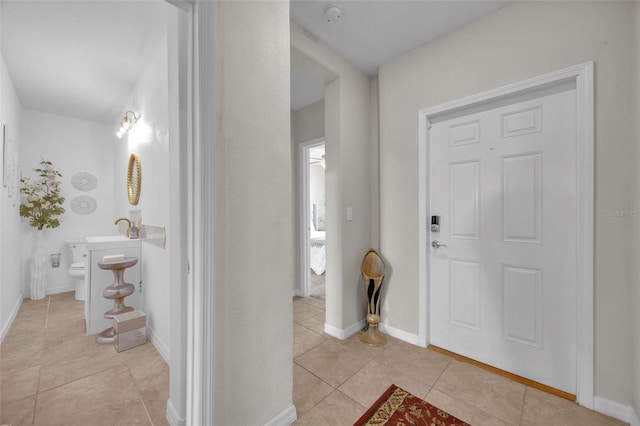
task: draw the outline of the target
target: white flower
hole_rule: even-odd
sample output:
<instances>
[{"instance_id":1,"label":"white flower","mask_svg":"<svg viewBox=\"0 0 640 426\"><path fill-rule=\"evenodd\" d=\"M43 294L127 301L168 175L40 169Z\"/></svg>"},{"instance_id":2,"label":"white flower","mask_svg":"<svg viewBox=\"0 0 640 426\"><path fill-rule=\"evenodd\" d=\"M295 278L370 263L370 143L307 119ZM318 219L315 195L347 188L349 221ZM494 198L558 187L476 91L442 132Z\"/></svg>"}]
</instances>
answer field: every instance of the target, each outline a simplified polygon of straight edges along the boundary
<instances>
[{"instance_id":1,"label":"white flower","mask_svg":"<svg viewBox=\"0 0 640 426\"><path fill-rule=\"evenodd\" d=\"M26 206L29 208L33 208L35 206L31 203L28 203Z\"/></svg>"}]
</instances>

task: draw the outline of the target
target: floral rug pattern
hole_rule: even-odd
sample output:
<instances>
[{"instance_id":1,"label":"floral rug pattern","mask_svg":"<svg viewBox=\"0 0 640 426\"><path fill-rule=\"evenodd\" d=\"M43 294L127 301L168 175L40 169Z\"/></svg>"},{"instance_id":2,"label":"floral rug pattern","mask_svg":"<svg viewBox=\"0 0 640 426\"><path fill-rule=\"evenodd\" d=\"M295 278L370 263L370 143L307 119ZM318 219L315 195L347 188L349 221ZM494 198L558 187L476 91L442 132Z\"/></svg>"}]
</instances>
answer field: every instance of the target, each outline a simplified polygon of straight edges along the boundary
<instances>
[{"instance_id":1,"label":"floral rug pattern","mask_svg":"<svg viewBox=\"0 0 640 426\"><path fill-rule=\"evenodd\" d=\"M385 392L353 426L417 426L421 425L428 426L471 426L442 410L430 404L402 389L392 384Z\"/></svg>"}]
</instances>

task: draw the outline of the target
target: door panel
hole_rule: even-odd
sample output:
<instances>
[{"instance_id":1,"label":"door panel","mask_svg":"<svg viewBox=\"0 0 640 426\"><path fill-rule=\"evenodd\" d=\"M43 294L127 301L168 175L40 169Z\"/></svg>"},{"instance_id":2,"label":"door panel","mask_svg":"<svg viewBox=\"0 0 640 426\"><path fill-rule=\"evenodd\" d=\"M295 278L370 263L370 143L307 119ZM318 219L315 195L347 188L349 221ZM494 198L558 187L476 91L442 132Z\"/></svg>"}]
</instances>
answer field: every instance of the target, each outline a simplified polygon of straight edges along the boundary
<instances>
[{"instance_id":1,"label":"door panel","mask_svg":"<svg viewBox=\"0 0 640 426\"><path fill-rule=\"evenodd\" d=\"M431 233L431 241L437 240L444 246L430 249L430 340L432 344L570 393L575 393L576 334L576 230L577 202L576 185L575 86L561 85L538 94L487 105L483 109L441 118L430 124L430 194L431 215L441 215L440 231Z\"/></svg>"}]
</instances>

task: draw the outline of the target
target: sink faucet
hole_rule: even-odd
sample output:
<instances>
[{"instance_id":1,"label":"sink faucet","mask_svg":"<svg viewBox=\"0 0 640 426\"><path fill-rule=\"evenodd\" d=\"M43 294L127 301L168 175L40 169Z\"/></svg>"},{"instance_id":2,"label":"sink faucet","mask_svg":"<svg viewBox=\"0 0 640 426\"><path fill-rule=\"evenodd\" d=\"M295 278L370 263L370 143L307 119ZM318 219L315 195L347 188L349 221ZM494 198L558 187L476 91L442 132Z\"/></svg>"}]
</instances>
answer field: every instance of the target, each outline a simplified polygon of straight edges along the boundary
<instances>
[{"instance_id":1,"label":"sink faucet","mask_svg":"<svg viewBox=\"0 0 640 426\"><path fill-rule=\"evenodd\" d=\"M129 238L130 234L131 224L130 220L126 218L119 218L115 221L115 225L118 225L120 221L125 221L127 222L127 226L126 233L127 238Z\"/></svg>"}]
</instances>

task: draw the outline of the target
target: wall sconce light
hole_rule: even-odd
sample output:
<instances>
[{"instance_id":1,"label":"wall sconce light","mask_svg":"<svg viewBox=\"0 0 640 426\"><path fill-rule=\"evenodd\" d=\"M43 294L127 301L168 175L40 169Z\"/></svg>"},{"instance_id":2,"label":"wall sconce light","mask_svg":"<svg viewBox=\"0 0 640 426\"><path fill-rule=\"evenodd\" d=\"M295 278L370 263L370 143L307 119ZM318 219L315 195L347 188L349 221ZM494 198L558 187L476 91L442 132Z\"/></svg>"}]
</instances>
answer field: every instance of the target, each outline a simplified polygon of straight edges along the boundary
<instances>
[{"instance_id":1,"label":"wall sconce light","mask_svg":"<svg viewBox=\"0 0 640 426\"><path fill-rule=\"evenodd\" d=\"M126 132L132 128L139 119L141 115L137 115L131 111L127 111L121 120L121 124L119 129L117 133L118 138L121 138Z\"/></svg>"}]
</instances>

